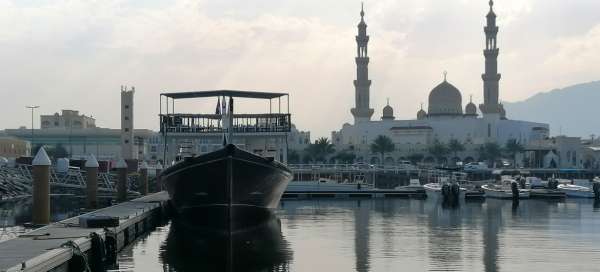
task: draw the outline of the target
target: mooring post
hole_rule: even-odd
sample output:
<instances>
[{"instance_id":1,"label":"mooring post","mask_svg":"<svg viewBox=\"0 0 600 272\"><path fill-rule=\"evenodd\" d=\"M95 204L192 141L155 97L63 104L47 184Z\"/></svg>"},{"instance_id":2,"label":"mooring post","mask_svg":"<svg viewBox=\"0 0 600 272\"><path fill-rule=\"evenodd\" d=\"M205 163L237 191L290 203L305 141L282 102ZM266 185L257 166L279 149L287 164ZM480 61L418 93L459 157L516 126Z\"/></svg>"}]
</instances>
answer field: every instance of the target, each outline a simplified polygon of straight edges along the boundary
<instances>
[{"instance_id":1,"label":"mooring post","mask_svg":"<svg viewBox=\"0 0 600 272\"><path fill-rule=\"evenodd\" d=\"M32 223L35 225L46 225L50 223L50 187L49 183L50 179L50 170L51 162L46 152L43 147L41 147L32 162L33 170L33 200Z\"/></svg>"},{"instance_id":2,"label":"mooring post","mask_svg":"<svg viewBox=\"0 0 600 272\"><path fill-rule=\"evenodd\" d=\"M159 164L158 162L155 169L156 181L156 191L158 192L162 191L162 185L161 178L160 174L161 174L163 168L162 166L159 161Z\"/></svg>"},{"instance_id":3,"label":"mooring post","mask_svg":"<svg viewBox=\"0 0 600 272\"><path fill-rule=\"evenodd\" d=\"M117 189L117 200L118 202L122 202L126 201L127 197L127 186L128 168L127 164L124 159L120 159L122 160L119 160L116 166L118 174Z\"/></svg>"},{"instance_id":4,"label":"mooring post","mask_svg":"<svg viewBox=\"0 0 600 272\"><path fill-rule=\"evenodd\" d=\"M87 190L86 207L89 209L97 209L97 199L98 177L98 172L99 164L95 156L91 154L87 159L85 163L86 173L86 192Z\"/></svg>"},{"instance_id":5,"label":"mooring post","mask_svg":"<svg viewBox=\"0 0 600 272\"><path fill-rule=\"evenodd\" d=\"M144 161L141 166L139 172L139 176L140 180L139 181L140 191L141 195L147 195L148 193L148 164Z\"/></svg>"}]
</instances>

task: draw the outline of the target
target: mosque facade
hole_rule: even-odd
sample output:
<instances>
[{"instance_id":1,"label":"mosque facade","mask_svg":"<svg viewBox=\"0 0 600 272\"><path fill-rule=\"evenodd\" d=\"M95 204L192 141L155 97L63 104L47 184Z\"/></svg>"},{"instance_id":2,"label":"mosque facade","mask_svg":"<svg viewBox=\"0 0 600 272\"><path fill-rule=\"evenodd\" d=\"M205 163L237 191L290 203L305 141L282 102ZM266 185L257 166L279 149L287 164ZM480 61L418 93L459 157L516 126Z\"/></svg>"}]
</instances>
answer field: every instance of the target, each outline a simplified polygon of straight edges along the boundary
<instances>
[{"instance_id":1,"label":"mosque facade","mask_svg":"<svg viewBox=\"0 0 600 272\"><path fill-rule=\"evenodd\" d=\"M483 54L485 58L485 70L481 77L483 82L483 102L478 106L471 100L463 107L463 98L460 90L448 81L444 72L444 80L431 90L428 99L427 109L421 108L413 120L395 120L393 108L389 104L383 108L381 120L371 120L375 110L370 108L369 101L371 81L368 76L368 44L367 25L364 20L365 10L361 9L361 19L358 25L356 66L357 64L357 77L354 82L355 92L355 107L350 110L355 120L353 124L346 123L339 131L333 131L331 139L337 150L352 150L357 156L357 161L380 163L380 155L370 153L370 144L380 135L388 136L394 143L396 150L384 158L386 164L394 163L405 160L412 154L422 154L425 162L432 161L433 157L427 151L429 146L436 141L447 143L453 139L463 143L467 150L443 159L449 161L478 161L478 148L488 142L494 142L502 146L510 139L514 139L523 145L545 139L549 136L549 124L507 119L505 110L499 99L500 91L499 84L501 76L497 71L499 50L497 43L498 26L496 24L496 15L493 9L493 1L489 1L490 9L487 15L487 24L484 28L486 45Z\"/></svg>"}]
</instances>

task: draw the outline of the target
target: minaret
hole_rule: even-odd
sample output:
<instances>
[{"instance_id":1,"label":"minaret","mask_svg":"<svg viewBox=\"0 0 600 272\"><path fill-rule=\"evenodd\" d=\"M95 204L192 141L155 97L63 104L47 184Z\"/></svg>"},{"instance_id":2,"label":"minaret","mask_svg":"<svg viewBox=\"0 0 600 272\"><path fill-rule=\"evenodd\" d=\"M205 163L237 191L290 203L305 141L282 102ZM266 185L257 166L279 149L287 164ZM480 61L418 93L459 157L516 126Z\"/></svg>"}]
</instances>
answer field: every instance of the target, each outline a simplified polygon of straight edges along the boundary
<instances>
[{"instance_id":1,"label":"minaret","mask_svg":"<svg viewBox=\"0 0 600 272\"><path fill-rule=\"evenodd\" d=\"M135 88L133 86L129 91L126 86L121 86L121 157L126 160L137 159L137 154L135 150L134 135L134 123L133 108Z\"/></svg>"},{"instance_id":2,"label":"minaret","mask_svg":"<svg viewBox=\"0 0 600 272\"><path fill-rule=\"evenodd\" d=\"M498 27L496 24L496 15L493 10L493 0L489 1L490 10L486 17L487 17L487 26L484 27L484 31L486 35L486 47L484 51L485 61L485 73L482 74L484 94L484 103L480 105L480 110L484 115L495 114L499 114L501 107L499 103L499 81L502 76L498 73L497 64L497 59L499 52L497 45L497 39Z\"/></svg>"},{"instance_id":3,"label":"minaret","mask_svg":"<svg viewBox=\"0 0 600 272\"><path fill-rule=\"evenodd\" d=\"M358 35L356 36L357 48L357 56L355 60L357 65L357 78L354 82L355 90L355 108L351 109L351 112L354 117L356 123L363 121L369 121L375 110L369 107L369 101L371 80L368 79L368 66L369 60L367 48L369 37L366 33L367 26L364 20L364 11L361 3L361 20L358 26Z\"/></svg>"}]
</instances>

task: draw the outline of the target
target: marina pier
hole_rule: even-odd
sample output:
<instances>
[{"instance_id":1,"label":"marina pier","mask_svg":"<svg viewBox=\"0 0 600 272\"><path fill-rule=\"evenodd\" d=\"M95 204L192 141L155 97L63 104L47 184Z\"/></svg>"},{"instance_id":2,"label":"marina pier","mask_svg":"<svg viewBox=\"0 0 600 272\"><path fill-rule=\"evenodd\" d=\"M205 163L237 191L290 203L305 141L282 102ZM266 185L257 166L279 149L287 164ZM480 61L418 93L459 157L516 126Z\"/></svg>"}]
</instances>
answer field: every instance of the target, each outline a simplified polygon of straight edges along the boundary
<instances>
[{"instance_id":1,"label":"marina pier","mask_svg":"<svg viewBox=\"0 0 600 272\"><path fill-rule=\"evenodd\" d=\"M103 259L114 259L118 251L134 241L141 235L155 228L166 218L166 202L168 198L166 192L160 192L116 205L57 222L21 235L16 238L0 243L0 271L4 272L15 271L81 271L87 266L98 264L104 265ZM93 227L87 227L80 225L85 221L91 224L94 218L111 218L119 222L112 222L112 227L97 226Z\"/></svg>"}]
</instances>

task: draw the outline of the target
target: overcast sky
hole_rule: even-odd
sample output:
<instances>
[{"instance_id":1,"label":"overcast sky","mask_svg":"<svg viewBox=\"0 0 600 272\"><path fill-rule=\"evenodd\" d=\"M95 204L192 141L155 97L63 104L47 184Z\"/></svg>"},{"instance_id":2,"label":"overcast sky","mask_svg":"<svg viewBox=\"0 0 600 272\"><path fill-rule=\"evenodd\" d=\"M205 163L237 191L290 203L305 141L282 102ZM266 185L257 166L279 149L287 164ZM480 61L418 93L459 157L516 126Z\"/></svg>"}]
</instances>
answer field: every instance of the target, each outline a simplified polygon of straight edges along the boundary
<instances>
[{"instance_id":1,"label":"overcast sky","mask_svg":"<svg viewBox=\"0 0 600 272\"><path fill-rule=\"evenodd\" d=\"M23 106L33 104L41 106L38 113L49 114L65 109L74 109L95 117L100 127L120 128L120 85L136 86L135 128L157 129L158 95L161 91L228 89L286 91L291 94L291 108L294 121L301 130L311 130L314 136L329 136L331 131L352 120L349 110L353 105L357 23L359 22L360 1L336 0L219 0L212 1L164 0L126 1L120 0L72 1L0 0L0 106L2 113L0 128L15 128L23 125L30 126L30 114ZM471 94L477 104L481 101L485 15L489 9L487 0L365 0L365 19L368 25L372 106L377 120L388 96L398 118L414 118L421 102L426 104L429 91L441 82L443 71L448 71L448 80L462 91L464 105ZM500 97L504 102L522 100L538 92L600 79L600 0L497 0L494 8L498 14L501 82ZM216 101L209 101L193 108L189 105L181 106L184 110L212 112Z\"/></svg>"}]
</instances>

